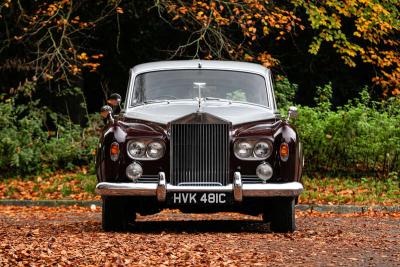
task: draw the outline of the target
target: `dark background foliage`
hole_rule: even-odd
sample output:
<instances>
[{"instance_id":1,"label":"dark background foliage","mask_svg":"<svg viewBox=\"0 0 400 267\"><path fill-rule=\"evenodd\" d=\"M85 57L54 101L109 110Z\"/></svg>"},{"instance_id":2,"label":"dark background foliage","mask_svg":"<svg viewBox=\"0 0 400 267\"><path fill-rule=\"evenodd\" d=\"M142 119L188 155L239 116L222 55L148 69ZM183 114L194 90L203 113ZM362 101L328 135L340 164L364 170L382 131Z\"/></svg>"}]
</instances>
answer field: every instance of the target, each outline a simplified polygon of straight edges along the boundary
<instances>
[{"instance_id":1,"label":"dark background foliage","mask_svg":"<svg viewBox=\"0 0 400 267\"><path fill-rule=\"evenodd\" d=\"M296 124L304 141L307 159L306 170L311 172L352 173L378 173L385 176L399 174L400 153L398 135L399 113L393 112L400 107L398 98L384 96L385 88L371 81L377 74L377 67L367 63L358 56L354 56L355 67L347 65L330 42L322 42L317 54L310 53L310 45L318 34L319 29L314 27L307 12L309 7L300 0L282 2L270 1L266 5L273 10L291 11L302 23L284 33L285 38L277 41L276 37L281 29L270 35L257 35L255 41L249 44L239 23L231 23L227 26L213 25L235 45L233 54L212 55L202 40L199 47L189 46L179 53L174 53L196 34L203 17L191 17L177 11L194 3L182 1L150 1L146 0L128 1L113 0L87 1L32 1L2 0L0 6L0 108L2 116L0 127L0 173L33 173L48 168L52 170L70 168L77 165L92 164L99 121L92 114L97 112L111 93L116 92L125 95L130 68L139 63L170 59L190 59L197 53L200 58L247 60L258 62L255 55L252 60L248 54L256 55L266 50L280 63L270 66L275 74L277 96L283 110L290 104L296 104L300 109L300 118ZM343 17L340 30L351 37L354 30L353 18ZM393 24L394 30L390 40L398 41L398 21ZM376 1L389 9L397 6L396 2ZM349 135L345 135L349 126L355 130Z\"/></svg>"}]
</instances>

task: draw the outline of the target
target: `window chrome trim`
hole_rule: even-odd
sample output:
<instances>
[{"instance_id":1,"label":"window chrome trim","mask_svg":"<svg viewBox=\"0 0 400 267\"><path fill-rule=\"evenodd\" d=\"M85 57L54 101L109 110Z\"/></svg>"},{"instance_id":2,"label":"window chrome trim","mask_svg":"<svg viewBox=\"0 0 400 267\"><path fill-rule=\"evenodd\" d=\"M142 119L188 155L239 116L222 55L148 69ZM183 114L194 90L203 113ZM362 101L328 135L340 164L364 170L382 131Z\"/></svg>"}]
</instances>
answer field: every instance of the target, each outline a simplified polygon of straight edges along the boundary
<instances>
[{"instance_id":1,"label":"window chrome trim","mask_svg":"<svg viewBox=\"0 0 400 267\"><path fill-rule=\"evenodd\" d=\"M242 69L244 70L226 68L222 68L202 67L202 70L230 71L247 73L262 76L265 82L267 92L267 102L268 106L263 105L255 103L248 102L244 102L245 104L254 105L260 106L270 110L275 110L275 106L273 101L272 92L271 94L272 87L270 79L271 72L268 68L264 73ZM129 91L125 100L125 107L128 113L129 109L133 109L138 106L143 106L141 105L133 105L131 101L135 93L135 84L137 76L144 73L156 72L160 71L187 70L198 70L198 68L193 67L187 68L189 67L172 67L168 68L159 68L148 71L135 72L133 67L130 72L130 76L129 81L130 79Z\"/></svg>"}]
</instances>

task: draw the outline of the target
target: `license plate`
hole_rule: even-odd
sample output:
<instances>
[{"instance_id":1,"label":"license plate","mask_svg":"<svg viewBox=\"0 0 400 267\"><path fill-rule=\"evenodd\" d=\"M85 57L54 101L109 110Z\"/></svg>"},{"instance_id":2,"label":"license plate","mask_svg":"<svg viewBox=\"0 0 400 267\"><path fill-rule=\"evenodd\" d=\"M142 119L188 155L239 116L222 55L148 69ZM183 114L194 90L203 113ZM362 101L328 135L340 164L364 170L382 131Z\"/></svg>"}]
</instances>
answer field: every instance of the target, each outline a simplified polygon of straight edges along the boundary
<instances>
[{"instance_id":1,"label":"license plate","mask_svg":"<svg viewBox=\"0 0 400 267\"><path fill-rule=\"evenodd\" d=\"M231 203L232 199L231 194L223 193L201 192L175 192L171 194L170 193L169 202L176 205L181 205L185 204L186 205L190 204L197 205L195 204L206 205L223 205Z\"/></svg>"}]
</instances>

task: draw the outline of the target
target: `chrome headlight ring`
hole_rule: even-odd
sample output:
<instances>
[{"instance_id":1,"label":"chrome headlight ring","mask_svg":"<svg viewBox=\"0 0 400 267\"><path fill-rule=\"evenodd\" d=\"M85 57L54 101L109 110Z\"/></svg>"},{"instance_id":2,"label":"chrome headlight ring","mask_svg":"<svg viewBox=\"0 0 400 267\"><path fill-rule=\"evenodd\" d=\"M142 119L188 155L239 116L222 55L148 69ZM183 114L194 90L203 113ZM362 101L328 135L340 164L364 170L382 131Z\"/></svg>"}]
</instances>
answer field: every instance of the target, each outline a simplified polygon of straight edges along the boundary
<instances>
[{"instance_id":1,"label":"chrome headlight ring","mask_svg":"<svg viewBox=\"0 0 400 267\"><path fill-rule=\"evenodd\" d=\"M165 150L165 146L163 142L158 141L154 141L147 144L146 154L149 158L154 159L159 159L164 156Z\"/></svg>"},{"instance_id":2,"label":"chrome headlight ring","mask_svg":"<svg viewBox=\"0 0 400 267\"><path fill-rule=\"evenodd\" d=\"M252 144L248 142L243 140L244 141L240 140L242 141L235 142L234 147L234 153L237 158L241 159L245 159L251 157L252 154L254 149Z\"/></svg>"},{"instance_id":3,"label":"chrome headlight ring","mask_svg":"<svg viewBox=\"0 0 400 267\"><path fill-rule=\"evenodd\" d=\"M146 145L144 142L137 140L131 140L133 141L129 141L127 145L127 152L130 157L134 159L144 158L146 151Z\"/></svg>"},{"instance_id":4,"label":"chrome headlight ring","mask_svg":"<svg viewBox=\"0 0 400 267\"><path fill-rule=\"evenodd\" d=\"M254 150L253 151L255 156L258 158L262 159L266 159L270 157L272 153L273 149L273 146L271 142L269 141L268 141L265 140L257 142L254 146Z\"/></svg>"}]
</instances>

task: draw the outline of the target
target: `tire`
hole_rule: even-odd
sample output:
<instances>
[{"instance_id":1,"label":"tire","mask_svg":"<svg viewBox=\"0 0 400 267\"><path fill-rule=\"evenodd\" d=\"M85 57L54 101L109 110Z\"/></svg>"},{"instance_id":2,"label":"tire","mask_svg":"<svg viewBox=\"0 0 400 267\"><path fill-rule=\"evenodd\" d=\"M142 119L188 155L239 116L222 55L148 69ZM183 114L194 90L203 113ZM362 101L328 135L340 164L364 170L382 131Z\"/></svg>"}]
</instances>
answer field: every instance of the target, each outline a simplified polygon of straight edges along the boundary
<instances>
[{"instance_id":1,"label":"tire","mask_svg":"<svg viewBox=\"0 0 400 267\"><path fill-rule=\"evenodd\" d=\"M127 229L127 225L129 217L129 215L133 215L133 220L135 217L135 213L129 212L126 200L120 197L103 197L102 206L102 229L105 231L124 231Z\"/></svg>"},{"instance_id":2,"label":"tire","mask_svg":"<svg viewBox=\"0 0 400 267\"><path fill-rule=\"evenodd\" d=\"M296 228L295 221L295 198L279 198L267 203L269 204L265 207L263 215L263 220L266 222L270 222L270 228L272 232L286 233L287 232L294 232Z\"/></svg>"}]
</instances>

